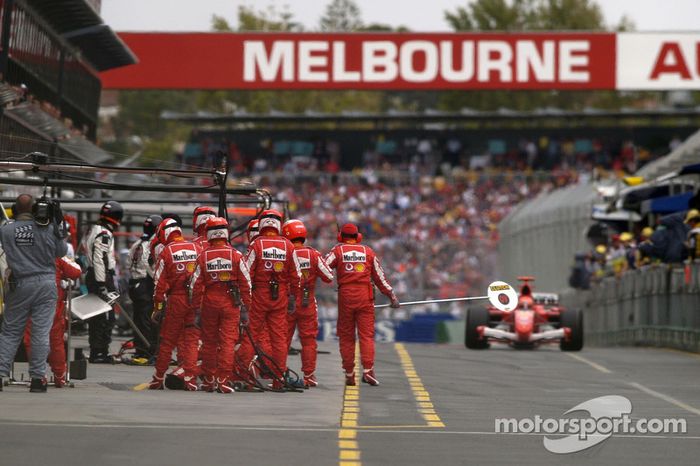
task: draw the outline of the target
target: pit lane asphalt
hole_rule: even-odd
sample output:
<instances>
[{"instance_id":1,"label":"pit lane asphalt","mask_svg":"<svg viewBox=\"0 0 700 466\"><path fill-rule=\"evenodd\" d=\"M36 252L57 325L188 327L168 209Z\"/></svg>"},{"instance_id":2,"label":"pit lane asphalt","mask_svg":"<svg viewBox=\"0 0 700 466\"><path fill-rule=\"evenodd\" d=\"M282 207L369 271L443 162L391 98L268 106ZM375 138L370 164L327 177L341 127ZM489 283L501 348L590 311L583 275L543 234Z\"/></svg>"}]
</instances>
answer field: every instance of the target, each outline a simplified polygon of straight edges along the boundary
<instances>
[{"instance_id":1,"label":"pit lane asphalt","mask_svg":"<svg viewBox=\"0 0 700 466\"><path fill-rule=\"evenodd\" d=\"M376 366L382 385L344 392L336 345L322 342L320 349L332 351L330 355L319 354L319 388L302 393L237 393L228 396L204 393L130 391L130 387L149 380L152 368L121 366L89 366L87 381L76 381L76 389L50 389L47 395L28 394L25 387L6 387L0 398L0 464L102 465L219 464L301 465L550 464L696 464L700 455L700 356L660 349L640 348L587 348L573 357L552 347L531 351L515 351L501 346L475 352L456 345L404 344L406 357L394 343L378 344ZM688 433L659 436L615 436L585 451L558 456L545 450L542 435L494 434L494 418L561 417L565 411L586 400L604 395L622 395L632 400L634 418L686 418ZM298 368L298 356L290 358L292 367ZM426 399L435 408L424 410Z\"/></svg>"}]
</instances>

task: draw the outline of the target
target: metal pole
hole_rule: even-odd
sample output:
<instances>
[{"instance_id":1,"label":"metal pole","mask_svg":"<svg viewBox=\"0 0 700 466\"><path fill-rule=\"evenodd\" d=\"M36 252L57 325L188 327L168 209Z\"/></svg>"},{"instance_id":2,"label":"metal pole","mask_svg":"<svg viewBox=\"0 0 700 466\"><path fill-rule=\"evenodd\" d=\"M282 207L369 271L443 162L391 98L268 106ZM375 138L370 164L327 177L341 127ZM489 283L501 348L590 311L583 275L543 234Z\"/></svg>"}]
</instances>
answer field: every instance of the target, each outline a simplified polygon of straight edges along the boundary
<instances>
[{"instance_id":1,"label":"metal pole","mask_svg":"<svg viewBox=\"0 0 700 466\"><path fill-rule=\"evenodd\" d=\"M479 296L477 297L465 297L455 298L439 299L429 300L415 301L400 303L401 306L408 306L426 304L438 303L457 302L462 301L481 300L485 300L490 298L487 296ZM390 304L383 304L379 305L374 305L375 309L385 308L390 306Z\"/></svg>"},{"instance_id":2,"label":"metal pole","mask_svg":"<svg viewBox=\"0 0 700 466\"><path fill-rule=\"evenodd\" d=\"M72 360L71 355L72 331L72 299L73 281L70 280L64 299L65 303L65 309L64 313L67 318L67 330L66 367L66 383L72 386L71 379L71 364Z\"/></svg>"},{"instance_id":3,"label":"metal pole","mask_svg":"<svg viewBox=\"0 0 700 466\"><path fill-rule=\"evenodd\" d=\"M121 310L123 316L134 332L150 351L152 347L150 343L143 334L137 327L131 317L129 316L127 311L122 307Z\"/></svg>"},{"instance_id":4,"label":"metal pole","mask_svg":"<svg viewBox=\"0 0 700 466\"><path fill-rule=\"evenodd\" d=\"M61 45L59 55L59 72L57 82L56 105L59 111L63 112L63 96L64 92L65 70L65 48Z\"/></svg>"},{"instance_id":5,"label":"metal pole","mask_svg":"<svg viewBox=\"0 0 700 466\"><path fill-rule=\"evenodd\" d=\"M0 72L3 81L8 81L7 70L8 72L9 47L11 28L14 9L14 0L4 0L3 5L3 15L1 19L2 23L2 35L0 38L0 45L1 49L0 54Z\"/></svg>"},{"instance_id":6,"label":"metal pole","mask_svg":"<svg viewBox=\"0 0 700 466\"><path fill-rule=\"evenodd\" d=\"M138 174L154 176L157 175L167 175L186 178L192 178L209 176L213 177L220 176L224 176L226 172L198 170L160 169L152 168L130 167L100 166L100 165L76 164L38 163L30 162L8 161L0 161L0 167L9 170L23 170L33 172L76 173L103 173L101 172L116 174ZM31 153L30 155L45 156L45 154L37 153ZM249 191L254 191L254 189L249 189Z\"/></svg>"}]
</instances>

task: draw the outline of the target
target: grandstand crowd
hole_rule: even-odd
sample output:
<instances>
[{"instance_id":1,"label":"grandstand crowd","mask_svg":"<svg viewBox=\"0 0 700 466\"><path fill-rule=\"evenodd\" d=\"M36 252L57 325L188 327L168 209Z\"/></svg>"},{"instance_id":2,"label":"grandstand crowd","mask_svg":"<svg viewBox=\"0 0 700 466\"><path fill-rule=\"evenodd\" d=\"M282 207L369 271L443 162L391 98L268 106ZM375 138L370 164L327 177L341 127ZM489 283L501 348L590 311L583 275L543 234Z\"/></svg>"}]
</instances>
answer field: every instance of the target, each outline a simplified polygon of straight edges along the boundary
<instances>
[{"instance_id":1,"label":"grandstand crowd","mask_svg":"<svg viewBox=\"0 0 700 466\"><path fill-rule=\"evenodd\" d=\"M350 169L396 169L419 175L429 175L456 169L477 169L492 168L516 170L574 170L591 173L595 168L630 174L665 151L666 147L654 152L625 137L599 137L589 138L543 134L539 136L509 141L500 139L466 140L453 135L429 137L413 136L403 137L379 133L368 138L361 154L351 154L337 141L331 139L307 140L260 140L254 149L245 150L229 139L213 138L205 135L197 136L184 146L184 151L176 157L184 164L197 166L210 165L220 151L229 155L235 175L242 176L272 171L288 173L310 171L334 173ZM681 141L674 136L667 144L671 151Z\"/></svg>"},{"instance_id":2,"label":"grandstand crowd","mask_svg":"<svg viewBox=\"0 0 700 466\"><path fill-rule=\"evenodd\" d=\"M575 172L551 172L540 176L504 175L499 177L473 173L447 179L443 177L424 177L416 184L407 179L394 179L392 183L371 177L347 176L341 181L332 176L320 176L302 181L281 177L274 180L275 197L288 201L291 217L301 219L307 227L311 244L323 251L329 250L336 241L337 226L348 221L358 225L368 243L379 253L399 295L405 300L461 296L481 292L496 274L495 266L498 237L498 222L521 201L559 186L577 181ZM324 299L332 294L328 289L320 293L321 308L333 313L333 306L325 306Z\"/></svg>"},{"instance_id":3,"label":"grandstand crowd","mask_svg":"<svg viewBox=\"0 0 700 466\"><path fill-rule=\"evenodd\" d=\"M556 188L605 176L631 174L657 156L628 139L556 137L544 135L538 138L521 139L514 143L495 140L488 141L484 155L469 155L465 143L455 138L431 139L412 138L398 139L375 138L359 159L362 163L350 171L341 170L343 148L335 141L298 142L288 141L266 141L258 155L245 154L232 142L204 137L189 143L181 162L210 165L219 151L229 155L236 176L251 177L257 185L269 188L280 200L289 201L289 214L305 222L316 247L327 251L335 242L336 225L349 221L359 225L367 240L381 255L395 282L397 293L409 299L440 298L479 293L495 275L498 223L519 202ZM624 232L612 235L590 252L577 255L570 282L576 287L590 287L591 282L664 259L651 250L653 230L640 228L635 234ZM320 309L332 313L331 290L319 292ZM680 142L675 136L668 143L668 150L673 150Z\"/></svg>"}]
</instances>

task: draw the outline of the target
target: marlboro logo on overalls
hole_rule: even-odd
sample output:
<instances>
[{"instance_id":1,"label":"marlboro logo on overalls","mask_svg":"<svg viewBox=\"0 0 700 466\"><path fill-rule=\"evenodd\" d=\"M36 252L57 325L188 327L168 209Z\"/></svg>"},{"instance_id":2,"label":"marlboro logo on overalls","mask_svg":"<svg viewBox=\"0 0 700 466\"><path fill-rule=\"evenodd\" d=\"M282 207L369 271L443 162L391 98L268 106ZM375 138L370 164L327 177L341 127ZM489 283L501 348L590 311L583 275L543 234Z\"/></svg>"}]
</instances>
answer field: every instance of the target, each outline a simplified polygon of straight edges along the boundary
<instances>
[{"instance_id":1,"label":"marlboro logo on overalls","mask_svg":"<svg viewBox=\"0 0 700 466\"><path fill-rule=\"evenodd\" d=\"M262 258L265 260L286 261L286 251L274 247L270 247L262 250Z\"/></svg>"},{"instance_id":2,"label":"marlboro logo on overalls","mask_svg":"<svg viewBox=\"0 0 700 466\"><path fill-rule=\"evenodd\" d=\"M305 270L305 269L309 269L311 268L310 261L309 259L300 257L298 258L300 269Z\"/></svg>"},{"instance_id":3,"label":"marlboro logo on overalls","mask_svg":"<svg viewBox=\"0 0 700 466\"><path fill-rule=\"evenodd\" d=\"M207 261L206 266L207 272L229 271L233 270L232 262L230 260L219 258L213 260Z\"/></svg>"},{"instance_id":4,"label":"marlboro logo on overalls","mask_svg":"<svg viewBox=\"0 0 700 466\"><path fill-rule=\"evenodd\" d=\"M343 255L343 261L346 262L351 262L355 263L360 262L366 262L366 254L362 252L354 251L350 252L344 252Z\"/></svg>"},{"instance_id":5,"label":"marlboro logo on overalls","mask_svg":"<svg viewBox=\"0 0 700 466\"><path fill-rule=\"evenodd\" d=\"M174 262L191 262L197 260L197 256L196 252L189 250L181 250L172 253L172 257Z\"/></svg>"}]
</instances>

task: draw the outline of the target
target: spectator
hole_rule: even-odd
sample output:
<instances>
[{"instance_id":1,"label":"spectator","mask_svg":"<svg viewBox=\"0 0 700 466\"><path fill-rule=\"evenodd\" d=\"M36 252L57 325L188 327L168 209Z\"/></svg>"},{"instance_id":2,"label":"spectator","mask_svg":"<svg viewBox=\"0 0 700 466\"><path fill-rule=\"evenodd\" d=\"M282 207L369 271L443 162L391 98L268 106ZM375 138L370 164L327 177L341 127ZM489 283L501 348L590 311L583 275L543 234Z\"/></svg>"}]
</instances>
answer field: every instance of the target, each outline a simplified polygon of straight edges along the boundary
<instances>
[{"instance_id":1,"label":"spectator","mask_svg":"<svg viewBox=\"0 0 700 466\"><path fill-rule=\"evenodd\" d=\"M592 265L590 259L590 255L585 253L577 253L575 256L575 260L569 280L569 284L572 288L581 289L589 289L592 273Z\"/></svg>"},{"instance_id":2,"label":"spectator","mask_svg":"<svg viewBox=\"0 0 700 466\"><path fill-rule=\"evenodd\" d=\"M639 247L643 244L650 244L651 240L651 236L653 235L654 231L652 228L647 226L642 229L640 235L636 252L636 266L637 268L651 264L651 258L643 252Z\"/></svg>"},{"instance_id":3,"label":"spectator","mask_svg":"<svg viewBox=\"0 0 700 466\"><path fill-rule=\"evenodd\" d=\"M627 269L627 251L621 240L621 235L616 234L612 236L612 242L608 257L614 275L619 278Z\"/></svg>"},{"instance_id":4,"label":"spectator","mask_svg":"<svg viewBox=\"0 0 700 466\"><path fill-rule=\"evenodd\" d=\"M643 255L653 258L656 258L665 263L680 263L685 259L687 252L685 246L687 234L690 229L688 225L684 223L685 212L679 212L662 217L659 225L648 242L641 244L639 248Z\"/></svg>"},{"instance_id":5,"label":"spectator","mask_svg":"<svg viewBox=\"0 0 700 466\"><path fill-rule=\"evenodd\" d=\"M600 281L609 274L607 259L607 247L601 244L597 245L593 254L593 279L596 281Z\"/></svg>"},{"instance_id":6,"label":"spectator","mask_svg":"<svg viewBox=\"0 0 700 466\"><path fill-rule=\"evenodd\" d=\"M690 229L687 234L687 244L688 254L690 261L694 261L700 258L700 210L692 209L686 214L685 222Z\"/></svg>"},{"instance_id":7,"label":"spectator","mask_svg":"<svg viewBox=\"0 0 700 466\"><path fill-rule=\"evenodd\" d=\"M625 256L627 263L627 270L636 269L637 265L637 246L634 240L634 236L629 232L623 232L620 236L620 240L625 251Z\"/></svg>"}]
</instances>

